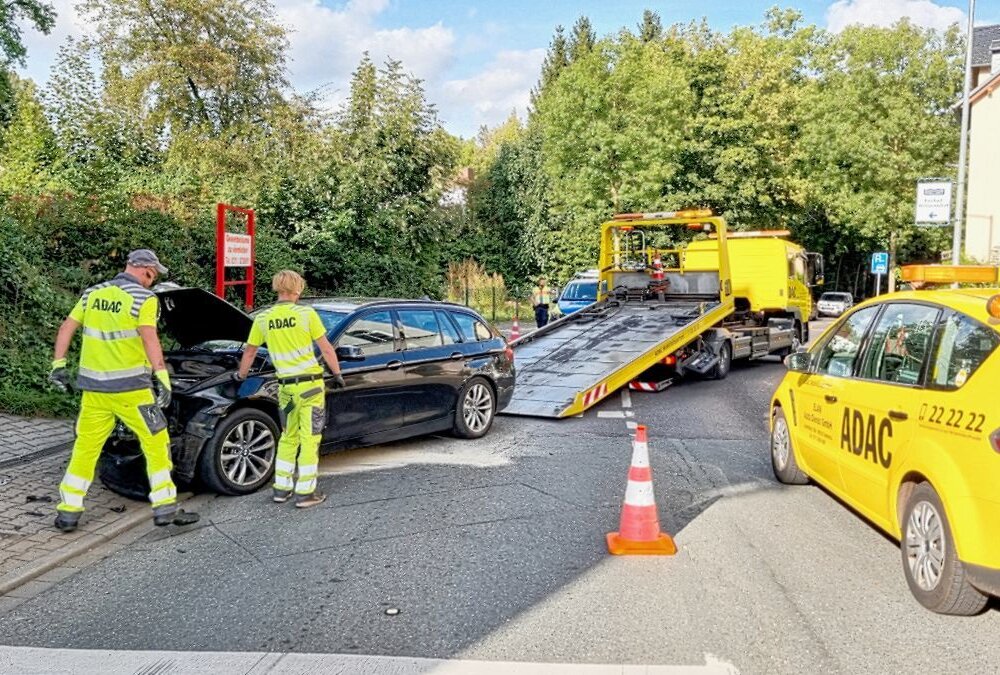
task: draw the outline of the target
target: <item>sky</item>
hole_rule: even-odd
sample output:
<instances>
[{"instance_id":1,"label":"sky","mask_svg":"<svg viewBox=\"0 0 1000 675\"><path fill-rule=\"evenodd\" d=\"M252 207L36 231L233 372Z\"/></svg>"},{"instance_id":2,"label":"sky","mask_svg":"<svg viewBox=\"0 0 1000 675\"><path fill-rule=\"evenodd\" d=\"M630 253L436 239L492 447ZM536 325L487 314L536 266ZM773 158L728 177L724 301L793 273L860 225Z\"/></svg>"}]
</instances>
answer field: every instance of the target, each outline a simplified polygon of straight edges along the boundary
<instances>
[{"instance_id":1,"label":"sky","mask_svg":"<svg viewBox=\"0 0 1000 675\"><path fill-rule=\"evenodd\" d=\"M889 25L905 15L918 25L943 29L955 21L965 25L968 0L713 0L499 0L273 0L278 21L288 28L290 43L289 75L292 84L300 93L319 91L326 106L334 108L345 99L351 74L365 50L378 62L390 57L401 61L405 68L423 80L429 101L436 105L442 123L450 132L470 138L480 127L498 125L514 111L523 116L544 55L557 24L569 28L581 14L590 18L599 36L637 25L646 7L659 13L665 25L705 18L714 29L725 31L736 25L759 24L769 6L778 5L800 9L806 21L836 31L854 23ZM48 0L58 12L56 27L48 36L25 30L28 63L21 73L45 84L58 49L68 36L88 35L91 27L74 11L75 0ZM978 0L976 11L976 24L1000 23L1000 0Z\"/></svg>"}]
</instances>

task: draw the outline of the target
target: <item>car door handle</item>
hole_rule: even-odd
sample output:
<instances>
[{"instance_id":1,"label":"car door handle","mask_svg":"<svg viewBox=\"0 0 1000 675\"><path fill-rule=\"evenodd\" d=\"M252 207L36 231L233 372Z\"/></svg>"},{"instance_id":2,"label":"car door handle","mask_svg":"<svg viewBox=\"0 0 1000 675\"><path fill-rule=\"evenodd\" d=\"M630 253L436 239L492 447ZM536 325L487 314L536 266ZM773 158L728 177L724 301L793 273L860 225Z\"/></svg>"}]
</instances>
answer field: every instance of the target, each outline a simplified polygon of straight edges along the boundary
<instances>
[{"instance_id":1,"label":"car door handle","mask_svg":"<svg viewBox=\"0 0 1000 675\"><path fill-rule=\"evenodd\" d=\"M892 419L898 421L906 421L908 418L908 414L902 411L890 410L887 415Z\"/></svg>"},{"instance_id":2,"label":"car door handle","mask_svg":"<svg viewBox=\"0 0 1000 675\"><path fill-rule=\"evenodd\" d=\"M458 360L462 358L463 358L463 354L460 352L455 352L451 354L450 358L453 360Z\"/></svg>"},{"instance_id":3,"label":"car door handle","mask_svg":"<svg viewBox=\"0 0 1000 675\"><path fill-rule=\"evenodd\" d=\"M824 396L826 402L833 404L831 403L835 403L839 400L838 399L835 395L828 394Z\"/></svg>"},{"instance_id":4,"label":"car door handle","mask_svg":"<svg viewBox=\"0 0 1000 675\"><path fill-rule=\"evenodd\" d=\"M394 360L386 363L386 368L390 370L396 370L400 368L403 364L403 362L399 360Z\"/></svg>"}]
</instances>

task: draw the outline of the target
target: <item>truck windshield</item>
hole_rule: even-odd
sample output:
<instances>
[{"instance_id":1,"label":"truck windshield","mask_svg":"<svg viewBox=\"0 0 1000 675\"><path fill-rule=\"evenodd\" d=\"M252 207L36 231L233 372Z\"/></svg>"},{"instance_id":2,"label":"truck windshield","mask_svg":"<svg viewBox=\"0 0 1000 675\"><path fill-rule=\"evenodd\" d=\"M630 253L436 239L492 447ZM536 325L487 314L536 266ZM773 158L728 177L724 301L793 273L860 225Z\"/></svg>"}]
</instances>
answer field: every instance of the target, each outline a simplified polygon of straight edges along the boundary
<instances>
[{"instance_id":1,"label":"truck windshield","mask_svg":"<svg viewBox=\"0 0 1000 675\"><path fill-rule=\"evenodd\" d=\"M585 282L572 282L567 285L562 296L562 300L583 301L595 301L597 294L597 281L587 281Z\"/></svg>"}]
</instances>

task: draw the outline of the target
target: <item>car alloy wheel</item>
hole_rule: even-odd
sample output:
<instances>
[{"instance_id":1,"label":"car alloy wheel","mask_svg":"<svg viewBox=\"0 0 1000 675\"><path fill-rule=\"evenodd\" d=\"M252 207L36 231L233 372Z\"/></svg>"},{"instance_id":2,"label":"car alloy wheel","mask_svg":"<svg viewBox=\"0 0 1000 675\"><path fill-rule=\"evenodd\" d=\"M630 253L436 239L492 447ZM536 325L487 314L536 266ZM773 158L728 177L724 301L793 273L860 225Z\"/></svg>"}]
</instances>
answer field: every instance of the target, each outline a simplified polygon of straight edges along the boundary
<instances>
[{"instance_id":1,"label":"car alloy wheel","mask_svg":"<svg viewBox=\"0 0 1000 675\"><path fill-rule=\"evenodd\" d=\"M466 426L473 434L481 434L491 423L493 412L493 395L489 386L481 382L477 382L467 390L462 405L462 415Z\"/></svg>"},{"instance_id":2,"label":"car alloy wheel","mask_svg":"<svg viewBox=\"0 0 1000 675\"><path fill-rule=\"evenodd\" d=\"M241 422L232 428L223 441L221 452L219 457L222 469L229 481L240 487L252 485L260 481L271 469L275 459L276 443L274 435L266 425L257 420L251 419Z\"/></svg>"},{"instance_id":3,"label":"car alloy wheel","mask_svg":"<svg viewBox=\"0 0 1000 675\"><path fill-rule=\"evenodd\" d=\"M946 556L946 544L940 515L934 505L926 501L922 501L915 505L907 522L905 537L906 556L912 578L923 591L933 591L940 582Z\"/></svg>"},{"instance_id":4,"label":"car alloy wheel","mask_svg":"<svg viewBox=\"0 0 1000 675\"><path fill-rule=\"evenodd\" d=\"M775 468L780 471L784 471L787 467L790 453L790 440L789 431L787 423L783 416L775 420L771 441L772 454Z\"/></svg>"}]
</instances>

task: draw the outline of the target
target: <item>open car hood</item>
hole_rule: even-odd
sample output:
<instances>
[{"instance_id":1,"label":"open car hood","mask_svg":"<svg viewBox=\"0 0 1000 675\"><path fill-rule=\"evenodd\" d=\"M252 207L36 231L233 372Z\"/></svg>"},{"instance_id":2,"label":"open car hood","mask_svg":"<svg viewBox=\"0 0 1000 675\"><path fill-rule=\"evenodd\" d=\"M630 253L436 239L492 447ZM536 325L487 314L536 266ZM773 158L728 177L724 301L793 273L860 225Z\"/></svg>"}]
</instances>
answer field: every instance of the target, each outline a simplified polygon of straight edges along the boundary
<instances>
[{"instance_id":1,"label":"open car hood","mask_svg":"<svg viewBox=\"0 0 1000 675\"><path fill-rule=\"evenodd\" d=\"M215 295L200 288L153 289L160 301L161 317L165 331L179 343L181 347L187 348L211 340L229 340L244 343L249 335L253 320L248 314Z\"/></svg>"}]
</instances>

